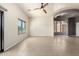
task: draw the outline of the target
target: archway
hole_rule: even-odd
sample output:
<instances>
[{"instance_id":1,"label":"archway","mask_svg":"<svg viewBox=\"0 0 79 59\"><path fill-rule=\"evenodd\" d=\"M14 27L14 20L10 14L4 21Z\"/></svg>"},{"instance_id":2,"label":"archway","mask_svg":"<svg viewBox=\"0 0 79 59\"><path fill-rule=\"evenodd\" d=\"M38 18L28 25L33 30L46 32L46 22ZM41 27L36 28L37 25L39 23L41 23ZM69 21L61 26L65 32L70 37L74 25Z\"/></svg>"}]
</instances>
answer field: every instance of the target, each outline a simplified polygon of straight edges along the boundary
<instances>
[{"instance_id":1,"label":"archway","mask_svg":"<svg viewBox=\"0 0 79 59\"><path fill-rule=\"evenodd\" d=\"M67 10L63 10L56 13L54 17L54 35L60 35L73 36L77 36L76 31L77 33L76 29L79 27L76 25L78 23L79 19L78 20L79 14L79 9L65 9Z\"/></svg>"}]
</instances>

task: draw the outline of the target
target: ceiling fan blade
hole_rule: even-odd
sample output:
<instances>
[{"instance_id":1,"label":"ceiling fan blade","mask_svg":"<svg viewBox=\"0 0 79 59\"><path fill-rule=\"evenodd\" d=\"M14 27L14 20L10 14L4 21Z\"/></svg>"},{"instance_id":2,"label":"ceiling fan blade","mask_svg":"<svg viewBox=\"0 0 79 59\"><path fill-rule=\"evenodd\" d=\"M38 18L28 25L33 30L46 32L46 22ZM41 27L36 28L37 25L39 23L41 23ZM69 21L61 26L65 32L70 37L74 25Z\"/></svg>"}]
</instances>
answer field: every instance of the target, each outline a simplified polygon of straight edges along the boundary
<instances>
[{"instance_id":1,"label":"ceiling fan blade","mask_svg":"<svg viewBox=\"0 0 79 59\"><path fill-rule=\"evenodd\" d=\"M45 3L41 3L41 10L43 8L43 4Z\"/></svg>"},{"instance_id":2,"label":"ceiling fan blade","mask_svg":"<svg viewBox=\"0 0 79 59\"><path fill-rule=\"evenodd\" d=\"M43 5L43 9L44 8L49 4L47 3Z\"/></svg>"},{"instance_id":3,"label":"ceiling fan blade","mask_svg":"<svg viewBox=\"0 0 79 59\"><path fill-rule=\"evenodd\" d=\"M35 8L34 10L42 9L43 8L43 4L45 3L41 3L41 7L39 8Z\"/></svg>"},{"instance_id":4,"label":"ceiling fan blade","mask_svg":"<svg viewBox=\"0 0 79 59\"><path fill-rule=\"evenodd\" d=\"M42 10L46 13L48 12L44 9Z\"/></svg>"},{"instance_id":5,"label":"ceiling fan blade","mask_svg":"<svg viewBox=\"0 0 79 59\"><path fill-rule=\"evenodd\" d=\"M42 8L36 8L33 10L37 10Z\"/></svg>"}]
</instances>

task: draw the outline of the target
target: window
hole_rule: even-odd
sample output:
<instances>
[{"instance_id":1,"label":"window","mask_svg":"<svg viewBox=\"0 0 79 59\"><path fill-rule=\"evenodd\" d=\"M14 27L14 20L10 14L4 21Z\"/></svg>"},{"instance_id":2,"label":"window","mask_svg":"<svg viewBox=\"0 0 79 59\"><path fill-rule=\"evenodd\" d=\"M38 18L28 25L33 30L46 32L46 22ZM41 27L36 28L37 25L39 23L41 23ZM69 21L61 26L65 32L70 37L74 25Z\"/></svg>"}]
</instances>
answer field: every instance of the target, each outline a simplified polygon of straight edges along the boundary
<instances>
[{"instance_id":1,"label":"window","mask_svg":"<svg viewBox=\"0 0 79 59\"><path fill-rule=\"evenodd\" d=\"M65 22L63 21L54 21L54 32L64 32L65 31L65 27L64 29L65 25Z\"/></svg>"},{"instance_id":2,"label":"window","mask_svg":"<svg viewBox=\"0 0 79 59\"><path fill-rule=\"evenodd\" d=\"M18 19L18 34L21 34L26 32L26 22L20 19Z\"/></svg>"}]
</instances>

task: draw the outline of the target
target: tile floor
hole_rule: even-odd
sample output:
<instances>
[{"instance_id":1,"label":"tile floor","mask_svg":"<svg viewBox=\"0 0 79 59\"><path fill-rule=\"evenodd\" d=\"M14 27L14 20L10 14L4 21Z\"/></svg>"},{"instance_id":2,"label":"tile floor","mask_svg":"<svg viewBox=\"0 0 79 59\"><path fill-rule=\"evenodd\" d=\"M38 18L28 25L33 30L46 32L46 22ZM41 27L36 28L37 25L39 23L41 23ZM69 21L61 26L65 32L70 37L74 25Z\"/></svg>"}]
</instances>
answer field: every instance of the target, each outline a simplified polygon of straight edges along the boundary
<instances>
[{"instance_id":1,"label":"tile floor","mask_svg":"<svg viewBox=\"0 0 79 59\"><path fill-rule=\"evenodd\" d=\"M64 56L62 55L67 56L79 56L79 37L70 37L60 36L57 36L53 37L30 37L26 39L20 43L10 49L9 50L2 53L0 53L1 56Z\"/></svg>"}]
</instances>

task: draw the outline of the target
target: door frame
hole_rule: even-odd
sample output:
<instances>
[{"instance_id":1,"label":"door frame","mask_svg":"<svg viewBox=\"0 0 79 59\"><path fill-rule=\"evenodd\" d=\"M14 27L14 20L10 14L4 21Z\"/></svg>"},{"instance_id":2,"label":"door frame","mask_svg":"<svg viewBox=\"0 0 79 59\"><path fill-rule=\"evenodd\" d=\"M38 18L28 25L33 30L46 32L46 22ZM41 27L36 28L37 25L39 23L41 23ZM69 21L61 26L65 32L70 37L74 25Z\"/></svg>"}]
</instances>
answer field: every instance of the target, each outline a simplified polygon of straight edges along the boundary
<instances>
[{"instance_id":1,"label":"door frame","mask_svg":"<svg viewBox=\"0 0 79 59\"><path fill-rule=\"evenodd\" d=\"M0 10L1 14L1 51L0 52L3 52L4 50L4 11Z\"/></svg>"}]
</instances>

